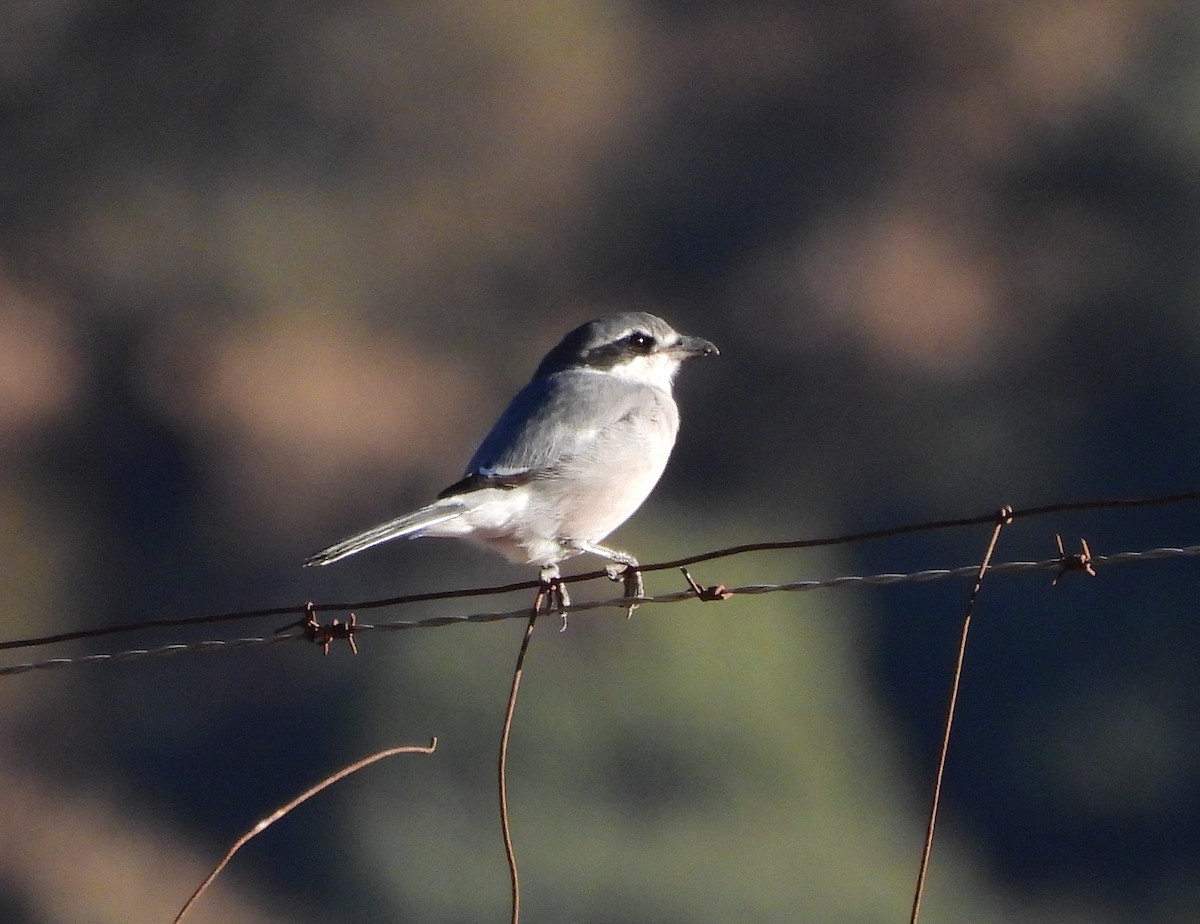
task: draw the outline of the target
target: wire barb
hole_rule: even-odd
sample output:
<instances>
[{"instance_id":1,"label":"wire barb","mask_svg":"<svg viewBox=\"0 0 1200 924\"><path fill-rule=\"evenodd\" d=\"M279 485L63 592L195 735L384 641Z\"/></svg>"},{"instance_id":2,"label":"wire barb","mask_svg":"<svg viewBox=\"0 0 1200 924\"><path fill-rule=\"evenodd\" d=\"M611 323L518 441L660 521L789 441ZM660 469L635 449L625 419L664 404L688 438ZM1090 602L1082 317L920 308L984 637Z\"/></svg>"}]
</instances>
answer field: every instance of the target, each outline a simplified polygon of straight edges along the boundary
<instances>
[{"instance_id":1,"label":"wire barb","mask_svg":"<svg viewBox=\"0 0 1200 924\"><path fill-rule=\"evenodd\" d=\"M734 591L730 590L724 584L708 585L702 585L696 582L686 567L681 567L680 569L691 590L699 600L704 602L723 601L728 599L734 595Z\"/></svg>"},{"instance_id":2,"label":"wire barb","mask_svg":"<svg viewBox=\"0 0 1200 924\"><path fill-rule=\"evenodd\" d=\"M1090 576L1095 577L1097 573L1094 566L1094 560L1086 539L1080 537L1080 542L1082 551L1068 555L1065 550L1061 535L1056 533L1056 542L1061 563L1059 570L1052 580L1052 586L1056 586L1062 577L1072 571L1082 571Z\"/></svg>"},{"instance_id":3,"label":"wire barb","mask_svg":"<svg viewBox=\"0 0 1200 924\"><path fill-rule=\"evenodd\" d=\"M353 654L357 655L358 651L354 636L359 628L356 613L350 612L345 623L335 617L329 625L322 624L317 617L317 605L310 600L306 605L306 618L276 629L277 634L299 627L303 629L303 638L309 642L321 645L324 656L328 654L333 641L344 640L348 642Z\"/></svg>"}]
</instances>

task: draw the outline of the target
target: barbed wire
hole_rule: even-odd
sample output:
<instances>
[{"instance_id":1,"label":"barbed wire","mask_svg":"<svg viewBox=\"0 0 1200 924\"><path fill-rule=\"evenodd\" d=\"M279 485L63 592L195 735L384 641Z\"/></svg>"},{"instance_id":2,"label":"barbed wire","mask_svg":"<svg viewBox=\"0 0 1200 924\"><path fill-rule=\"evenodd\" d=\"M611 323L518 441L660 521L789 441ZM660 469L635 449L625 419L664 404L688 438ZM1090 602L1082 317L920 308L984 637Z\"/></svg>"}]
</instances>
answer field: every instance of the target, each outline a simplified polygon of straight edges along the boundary
<instances>
[{"instance_id":1,"label":"barbed wire","mask_svg":"<svg viewBox=\"0 0 1200 924\"><path fill-rule=\"evenodd\" d=\"M185 617L158 619L0 642L0 651L39 646L141 631L154 628L175 628L223 622L324 613L363 611L445 600L498 595L539 589L540 582L535 579L507 584L418 593L364 601L312 603ZM934 520L820 538L756 542L722 548L672 560L640 565L639 570L643 573L674 569L748 553L828 547L993 523L996 518L996 511L971 516ZM1149 496L1059 502L1017 509L1006 507L1012 520L1062 513L1157 506L1200 500L1200 489ZM561 584L577 583L609 577L606 570L595 570L562 577Z\"/></svg>"},{"instance_id":2,"label":"barbed wire","mask_svg":"<svg viewBox=\"0 0 1200 924\"><path fill-rule=\"evenodd\" d=\"M171 644L112 653L99 653L57 658L0 666L0 677L92 664L117 663L195 652L216 652L313 639L302 627L265 636ZM762 583L720 588L730 597L843 588L853 586L888 586L977 577L979 564L958 567L929 569L903 573L879 573L777 583ZM1033 561L1014 561L991 564L988 575L1010 575L1041 571L1063 572L1088 565L1095 568L1121 564L1200 556L1200 544L1178 547L1163 547L1086 556L1068 555ZM402 631L460 625L489 623L529 617L528 605L508 610L443 615L414 620L398 620L373 624L357 622L353 623L353 635L376 631ZM603 609L627 609L631 599L623 597L573 604L563 612L570 616ZM695 589L687 589L638 599L640 605L679 603L700 598ZM294 614L298 609L291 607L268 611L282 615ZM324 609L313 604L311 611ZM529 586L536 589L538 582L531 582Z\"/></svg>"}]
</instances>

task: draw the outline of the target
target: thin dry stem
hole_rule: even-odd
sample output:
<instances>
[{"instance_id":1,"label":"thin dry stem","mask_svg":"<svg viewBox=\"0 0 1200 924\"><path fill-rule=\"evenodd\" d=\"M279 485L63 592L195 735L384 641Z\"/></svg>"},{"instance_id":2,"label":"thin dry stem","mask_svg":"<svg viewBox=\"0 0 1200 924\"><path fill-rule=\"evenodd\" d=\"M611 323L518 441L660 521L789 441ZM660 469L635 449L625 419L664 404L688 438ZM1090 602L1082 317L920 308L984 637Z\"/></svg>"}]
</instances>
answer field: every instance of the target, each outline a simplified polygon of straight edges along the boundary
<instances>
[{"instance_id":1,"label":"thin dry stem","mask_svg":"<svg viewBox=\"0 0 1200 924\"><path fill-rule=\"evenodd\" d=\"M935 781L910 918L910 924L917 924L930 860L945 768L967 645L968 637L975 604L1003 527L1012 521L1012 508L1004 507L996 516L993 530L965 607L958 648L953 673L950 696L936 771Z\"/></svg>"},{"instance_id":2,"label":"thin dry stem","mask_svg":"<svg viewBox=\"0 0 1200 924\"><path fill-rule=\"evenodd\" d=\"M324 779L258 822L237 840L188 900L174 919L173 924L178 924L241 848L257 835L301 804L335 783L373 763L395 755L410 753L433 754L438 743L435 736L428 746L407 745L394 747L382 750L345 767Z\"/></svg>"},{"instance_id":3,"label":"thin dry stem","mask_svg":"<svg viewBox=\"0 0 1200 924\"><path fill-rule=\"evenodd\" d=\"M506 856L510 875L511 895L511 924L518 924L520 909L520 891L518 870L510 827L506 784L508 748L519 688L523 674L524 664L530 641L542 603L545 598L545 591L539 591L529 617L515 666L503 724L497 767L500 820Z\"/></svg>"}]
</instances>

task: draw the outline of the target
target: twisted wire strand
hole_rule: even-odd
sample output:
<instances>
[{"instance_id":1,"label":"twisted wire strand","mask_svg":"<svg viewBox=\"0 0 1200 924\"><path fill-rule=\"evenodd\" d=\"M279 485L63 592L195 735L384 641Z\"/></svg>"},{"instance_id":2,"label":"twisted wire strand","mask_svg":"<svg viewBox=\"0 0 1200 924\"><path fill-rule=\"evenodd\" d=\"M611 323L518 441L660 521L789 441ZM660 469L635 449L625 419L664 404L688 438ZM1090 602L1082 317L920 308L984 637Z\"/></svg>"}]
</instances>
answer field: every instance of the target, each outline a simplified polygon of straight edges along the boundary
<instances>
[{"instance_id":1,"label":"twisted wire strand","mask_svg":"<svg viewBox=\"0 0 1200 924\"><path fill-rule=\"evenodd\" d=\"M288 606L187 617L149 620L126 624L66 632L42 637L0 641L0 651L141 631L151 628L171 628L212 623L328 612L362 611L439 600L498 595L539 588L539 581L528 580L509 584L426 592L364 601L311 603L306 606ZM984 514L948 519L926 521L819 538L757 542L712 550L669 561L642 564L639 570L644 574L745 554L779 550L794 550L836 546L992 523L996 518L996 510ZM1140 508L1200 501L1200 491L1193 490L1160 495L1059 502L1024 508L1004 507L1006 518L1015 520L1057 513ZM589 581L607 576L605 569L566 576L560 580L565 584Z\"/></svg>"},{"instance_id":2,"label":"twisted wire strand","mask_svg":"<svg viewBox=\"0 0 1200 924\"><path fill-rule=\"evenodd\" d=\"M156 647L43 660L0 666L0 677L91 664L118 663L192 652L216 652L303 640L309 638L302 629L265 636L171 644ZM967 565L962 567L929 569L912 572L838 576L833 578L769 584L753 584L725 589L733 596L743 596L840 588L854 585L883 586L911 583L925 583L950 579L971 579L977 575L979 565ZM414 620L401 620L372 624L357 623L354 627L355 635L372 631L400 631L467 624L488 623L529 617L528 605L516 609L456 615L446 615ZM1094 567L1200 556L1200 544L1180 547L1164 547L1091 556L1089 560ZM1030 572L1071 570L1071 558L1057 557L1035 561L1012 561L990 565L988 575L1009 575ZM579 603L565 610L568 615L608 608L627 609L630 601L625 597L600 601ZM696 599L696 592L689 589L639 599L642 605L676 603Z\"/></svg>"}]
</instances>

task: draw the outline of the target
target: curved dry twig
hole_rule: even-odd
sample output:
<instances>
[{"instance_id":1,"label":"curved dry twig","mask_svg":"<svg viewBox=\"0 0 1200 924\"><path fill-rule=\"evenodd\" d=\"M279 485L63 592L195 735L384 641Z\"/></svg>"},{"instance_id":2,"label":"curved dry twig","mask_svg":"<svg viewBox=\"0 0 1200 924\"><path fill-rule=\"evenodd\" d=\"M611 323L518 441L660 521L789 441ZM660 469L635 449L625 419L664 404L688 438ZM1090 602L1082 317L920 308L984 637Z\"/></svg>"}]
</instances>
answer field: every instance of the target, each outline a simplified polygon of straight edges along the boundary
<instances>
[{"instance_id":1,"label":"curved dry twig","mask_svg":"<svg viewBox=\"0 0 1200 924\"><path fill-rule=\"evenodd\" d=\"M409 753L431 754L436 750L437 738L433 737L428 746L406 745L384 749L343 768L314 785L258 822L238 839L191 896L173 920L173 924L178 924L241 848L257 835L301 804L328 787L363 768L388 757Z\"/></svg>"}]
</instances>

